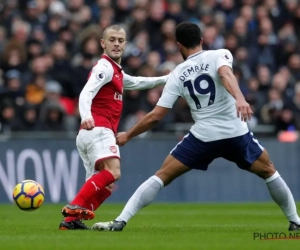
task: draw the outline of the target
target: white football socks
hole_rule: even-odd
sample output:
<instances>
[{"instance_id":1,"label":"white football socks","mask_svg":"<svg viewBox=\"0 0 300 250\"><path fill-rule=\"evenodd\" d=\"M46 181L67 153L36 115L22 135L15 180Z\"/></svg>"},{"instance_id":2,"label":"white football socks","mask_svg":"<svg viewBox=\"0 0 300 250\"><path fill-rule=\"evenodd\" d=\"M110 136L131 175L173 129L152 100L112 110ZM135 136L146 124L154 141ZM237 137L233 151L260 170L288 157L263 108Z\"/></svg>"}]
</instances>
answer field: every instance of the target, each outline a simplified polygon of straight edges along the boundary
<instances>
[{"instance_id":1,"label":"white football socks","mask_svg":"<svg viewBox=\"0 0 300 250\"><path fill-rule=\"evenodd\" d=\"M148 205L153 201L159 192L163 187L164 185L162 180L158 177L154 175L147 180L142 184L139 187L131 197L128 201L120 215L115 219L118 221L124 221L127 223L129 219L133 217L139 210Z\"/></svg>"},{"instance_id":2,"label":"white football socks","mask_svg":"<svg viewBox=\"0 0 300 250\"><path fill-rule=\"evenodd\" d=\"M155 198L164 185L161 179L154 175L147 180L142 184L138 188L128 201L120 215L115 219L118 221L123 221L128 222L138 211L144 207L148 206ZM274 201L278 204L289 221L293 222L300 225L300 219L297 213L296 205L292 194L285 182L281 177L277 171L273 175L265 180L267 186L270 194Z\"/></svg>"},{"instance_id":3,"label":"white football socks","mask_svg":"<svg viewBox=\"0 0 300 250\"><path fill-rule=\"evenodd\" d=\"M296 205L292 194L289 188L285 182L281 177L277 171L272 175L272 176L266 179L265 180L267 186L270 194L274 201L278 204L289 221L294 222L299 225L300 225L300 219L297 213Z\"/></svg>"}]
</instances>

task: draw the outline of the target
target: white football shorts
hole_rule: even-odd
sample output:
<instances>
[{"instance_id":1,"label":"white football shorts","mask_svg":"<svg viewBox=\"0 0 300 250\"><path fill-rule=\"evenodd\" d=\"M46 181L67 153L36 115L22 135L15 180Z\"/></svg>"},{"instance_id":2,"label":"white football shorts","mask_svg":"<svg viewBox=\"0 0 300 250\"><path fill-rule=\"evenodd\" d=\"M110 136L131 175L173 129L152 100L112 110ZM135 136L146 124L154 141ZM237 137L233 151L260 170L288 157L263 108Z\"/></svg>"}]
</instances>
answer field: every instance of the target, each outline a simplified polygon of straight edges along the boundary
<instances>
[{"instance_id":1,"label":"white football shorts","mask_svg":"<svg viewBox=\"0 0 300 250\"><path fill-rule=\"evenodd\" d=\"M94 174L98 172L95 168L96 162L110 158L120 158L120 153L118 145L116 145L116 139L113 131L107 128L101 127L96 127L91 130L87 130L81 129L78 134L76 140L76 145L83 163L86 170L86 180L90 178Z\"/></svg>"}]
</instances>

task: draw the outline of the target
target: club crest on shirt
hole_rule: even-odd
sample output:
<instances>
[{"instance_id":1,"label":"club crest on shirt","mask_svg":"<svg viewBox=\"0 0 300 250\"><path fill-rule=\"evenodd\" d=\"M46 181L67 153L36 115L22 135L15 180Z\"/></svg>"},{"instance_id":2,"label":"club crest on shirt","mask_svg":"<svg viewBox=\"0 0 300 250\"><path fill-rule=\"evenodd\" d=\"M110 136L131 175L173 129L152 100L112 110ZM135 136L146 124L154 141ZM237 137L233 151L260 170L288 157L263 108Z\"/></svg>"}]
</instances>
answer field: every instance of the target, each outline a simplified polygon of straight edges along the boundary
<instances>
[{"instance_id":1,"label":"club crest on shirt","mask_svg":"<svg viewBox=\"0 0 300 250\"><path fill-rule=\"evenodd\" d=\"M96 77L99 81L103 81L105 78L105 73L103 72L98 72L97 74L96 72Z\"/></svg>"},{"instance_id":2,"label":"club crest on shirt","mask_svg":"<svg viewBox=\"0 0 300 250\"><path fill-rule=\"evenodd\" d=\"M117 153L117 149L116 146L110 146L109 148L112 153Z\"/></svg>"}]
</instances>

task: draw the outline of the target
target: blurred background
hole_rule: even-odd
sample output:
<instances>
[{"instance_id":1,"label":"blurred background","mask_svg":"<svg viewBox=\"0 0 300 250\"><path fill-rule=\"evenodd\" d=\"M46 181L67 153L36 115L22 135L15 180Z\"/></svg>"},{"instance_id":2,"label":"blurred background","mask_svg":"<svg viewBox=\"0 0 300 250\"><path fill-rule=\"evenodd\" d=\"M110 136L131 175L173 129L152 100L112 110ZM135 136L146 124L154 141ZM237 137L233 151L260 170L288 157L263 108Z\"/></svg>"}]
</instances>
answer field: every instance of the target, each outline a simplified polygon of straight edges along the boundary
<instances>
[{"instance_id":1,"label":"blurred background","mask_svg":"<svg viewBox=\"0 0 300 250\"><path fill-rule=\"evenodd\" d=\"M175 26L182 21L189 20L199 25L203 32L204 49L216 49L225 48L230 50L234 57L234 71L243 92L254 111L254 116L249 126L252 130L269 135L274 135L283 130L300 130L300 6L298 0L243 0L239 1L227 0L108 0L10 0L0 2L0 111L0 133L5 134L22 131L32 132L41 131L74 132L78 130L80 120L77 105L80 92L86 82L88 73L100 57L102 52L99 43L103 30L109 25L120 24L127 30L128 42L122 62L125 72L132 75L149 76L157 76L168 74L182 59L178 49L174 35ZM124 109L120 126L120 130L128 129L154 107L161 94L162 87L146 91L126 91L124 98ZM179 100L172 111L152 132L169 132L187 130L192 120L185 101Z\"/></svg>"},{"instance_id":2,"label":"blurred background","mask_svg":"<svg viewBox=\"0 0 300 250\"><path fill-rule=\"evenodd\" d=\"M32 173L34 178L43 183L49 178L49 190L52 178L60 181L52 183L53 201L59 201L60 188L73 191L65 195L70 199L83 181L84 172L75 147L75 137L79 128L78 97L86 81L88 73L102 54L99 41L105 28L113 24L118 24L125 28L128 42L122 61L123 70L128 74L143 76L159 76L167 74L183 61L174 36L175 27L179 22L188 20L198 24L203 33L204 50L226 48L234 55L234 73L247 100L251 105L254 115L248 125L258 138L267 145L274 162L290 178L292 187L300 198L297 180L300 147L297 141L300 123L300 0L123 0L1 0L0 5L0 182L0 189L9 194L11 185ZM125 191L124 199L150 174L158 168L165 156L191 127L192 119L186 102L181 98L163 121L151 131L141 135L142 140L134 141L122 150L122 163L124 167L124 174L119 185L126 184L130 190ZM148 91L124 91L124 108L119 130L127 130L155 106L162 92L162 86ZM226 172L227 179L209 199L230 199L233 189L226 189L227 183L235 183L231 172ZM251 194L248 198L254 200L259 192L248 190ZM245 192L237 190L241 193L232 200L245 198ZM175 199L179 200L187 197L186 192ZM140 166L146 164L149 168L140 171ZM187 186L194 181L187 179ZM267 199L265 193L260 199ZM204 198L200 196L189 200ZM221 193L229 191L227 196ZM226 164L222 161L218 166ZM239 184L244 186L245 180ZM240 171L236 174L243 176ZM136 175L136 179L129 177ZM196 186L200 183L195 180ZM70 176L73 181L68 181ZM156 155L155 159L150 155Z\"/></svg>"}]
</instances>

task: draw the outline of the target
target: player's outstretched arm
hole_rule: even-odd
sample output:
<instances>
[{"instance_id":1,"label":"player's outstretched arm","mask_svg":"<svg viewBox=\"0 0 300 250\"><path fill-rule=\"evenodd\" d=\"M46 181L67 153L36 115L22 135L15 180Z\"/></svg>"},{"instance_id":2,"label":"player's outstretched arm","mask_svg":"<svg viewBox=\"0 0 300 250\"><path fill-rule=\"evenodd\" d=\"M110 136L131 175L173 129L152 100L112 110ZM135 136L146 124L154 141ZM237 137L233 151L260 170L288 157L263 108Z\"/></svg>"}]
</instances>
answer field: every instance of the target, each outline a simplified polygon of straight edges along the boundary
<instances>
[{"instance_id":1,"label":"player's outstretched arm","mask_svg":"<svg viewBox=\"0 0 300 250\"><path fill-rule=\"evenodd\" d=\"M222 66L218 69L218 73L222 83L226 89L236 100L237 116L243 121L245 121L250 120L253 113L250 107L250 106L246 101L240 89L237 81L230 67L225 65L223 66Z\"/></svg>"},{"instance_id":2,"label":"player's outstretched arm","mask_svg":"<svg viewBox=\"0 0 300 250\"><path fill-rule=\"evenodd\" d=\"M149 130L155 126L167 113L169 109L171 109L173 105L180 95L179 85L180 87L182 82L178 82L178 78L175 77L173 71L168 79L168 81L165 86L162 95L154 109L144 117L135 125L127 132L119 133L117 136L117 144L122 146L128 141L132 138L144 132Z\"/></svg>"},{"instance_id":3,"label":"player's outstretched arm","mask_svg":"<svg viewBox=\"0 0 300 250\"><path fill-rule=\"evenodd\" d=\"M121 146L125 145L128 141L134 137L151 129L160 121L163 119L163 118L167 113L169 109L164 107L156 106L153 110L144 117L135 125L128 131L119 133L118 134L116 138L117 142L118 145Z\"/></svg>"},{"instance_id":4,"label":"player's outstretched arm","mask_svg":"<svg viewBox=\"0 0 300 250\"><path fill-rule=\"evenodd\" d=\"M127 74L124 73L123 82L125 91L126 90L138 90L149 89L162 85L164 85L167 81L169 77L169 75L167 75L159 77L142 77L138 76L138 77L131 76Z\"/></svg>"}]
</instances>

